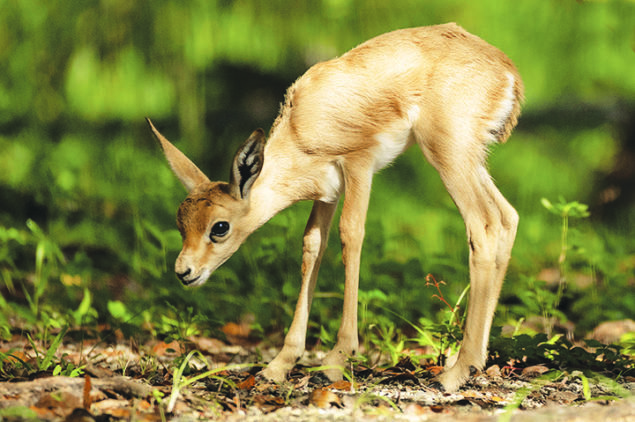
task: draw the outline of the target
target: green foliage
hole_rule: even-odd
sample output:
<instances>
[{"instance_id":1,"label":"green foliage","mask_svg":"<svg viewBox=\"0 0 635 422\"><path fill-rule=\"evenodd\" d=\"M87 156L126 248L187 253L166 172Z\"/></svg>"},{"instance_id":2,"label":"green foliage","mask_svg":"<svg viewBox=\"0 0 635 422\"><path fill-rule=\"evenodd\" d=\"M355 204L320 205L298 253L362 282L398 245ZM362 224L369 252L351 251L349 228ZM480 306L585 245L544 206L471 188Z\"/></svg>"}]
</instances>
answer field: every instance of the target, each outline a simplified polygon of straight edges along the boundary
<instances>
[{"instance_id":1,"label":"green foliage","mask_svg":"<svg viewBox=\"0 0 635 422\"><path fill-rule=\"evenodd\" d=\"M53 359L57 350L61 343L63 338L66 333L67 329L65 329L59 333L51 343L44 357L41 357L37 347L31 337L27 333L27 336L36 355L36 362L38 371L45 371L49 369L53 362Z\"/></svg>"},{"instance_id":2,"label":"green foliage","mask_svg":"<svg viewBox=\"0 0 635 422\"><path fill-rule=\"evenodd\" d=\"M635 332L631 332L623 335L620 340L620 346L623 348L624 354L631 356L635 356Z\"/></svg>"},{"instance_id":3,"label":"green foliage","mask_svg":"<svg viewBox=\"0 0 635 422\"><path fill-rule=\"evenodd\" d=\"M170 304L166 305L172 310L171 314L175 316L173 317L168 313L161 315L161 320L162 324L159 328L160 333L166 336L165 341L169 343L173 341L179 342L182 346L182 350L186 350L185 345L189 340L187 338L200 334L199 326L203 325L206 320L201 314L195 314L192 307L188 307L185 312L180 311Z\"/></svg>"},{"instance_id":4,"label":"green foliage","mask_svg":"<svg viewBox=\"0 0 635 422\"><path fill-rule=\"evenodd\" d=\"M50 371L55 376L59 375L73 377L77 377L83 374L85 365L76 366L75 364L67 360L67 354L65 353L59 358L56 356L69 327L65 327L51 340L46 351L40 349L29 333L25 334L31 346L34 356L34 362L24 360L14 351L0 352L0 379L6 380L13 378L18 374L22 377L29 376L42 372ZM42 340L41 344L46 343Z\"/></svg>"},{"instance_id":5,"label":"green foliage","mask_svg":"<svg viewBox=\"0 0 635 422\"><path fill-rule=\"evenodd\" d=\"M460 316L461 303L466 296L470 286L466 286L457 301L455 305L451 305L445 298L441 288L446 282L437 280L431 273L426 278L426 286L433 287L439 292L432 295L446 306L445 315L438 323L426 318L420 318L419 322L421 326L413 326L418 333L418 337L415 339L420 346L432 346L436 352L438 365L444 365L447 357L455 354L458 350L460 342L463 337L462 327L463 323Z\"/></svg>"},{"instance_id":6,"label":"green foliage","mask_svg":"<svg viewBox=\"0 0 635 422\"><path fill-rule=\"evenodd\" d=\"M371 36L400 27L455 21L505 51L517 63L527 88L527 102L520 126L507 146L492 146L491 171L504 194L519 211L521 222L498 313L499 321L521 320L537 314L575 322L581 335L603 320L631 317L635 304L631 283L635 264L633 207L622 209L613 219L586 218L569 227L569 219L587 216L584 204L598 205L599 182L614 171L625 143L621 135L635 97L635 76L626 57L632 56L634 2L489 1L461 3L431 0L424 8L412 0L386 2L338 1L260 1L128 2L122 1L40 2L2 2L0 17L0 286L0 338L7 339L24 329L43 341L66 325L76 329L106 322L130 335L142 332L184 342L191 333L208 333L251 312L264 332L281 331L290 323L298 291L302 232L311 204L299 204L283 212L254 234L208 283L195 292L182 288L171 272L182 241L174 225L174 212L185 194L154 145L142 117L158 118L167 135L214 179L226 178L233 150L255 125L268 126L273 121L286 86L314 62L336 56ZM453 305L462 302L469 279L464 223L432 166L426 164L419 149L411 149L375 178L361 268L360 321L363 342L396 359L404 346L406 329L414 330L416 343L433 347L436 357L454 349L461 337L461 318ZM331 342L339 324L344 279L339 244L334 228L323 262L311 316L310 338ZM539 274L555 264L568 285L555 291ZM449 281L439 302L425 286L429 272ZM558 220L538 206L540 199L561 196L580 200L542 203ZM58 373L72 373L77 368L61 365ZM590 278L588 285L577 285L576 278Z\"/></svg>"},{"instance_id":7,"label":"green foliage","mask_svg":"<svg viewBox=\"0 0 635 422\"><path fill-rule=\"evenodd\" d=\"M587 349L573 344L559 335L550 338L545 334L539 334L532 336L524 334L511 337L496 337L491 339L490 346L490 361L505 365L517 365L528 366L542 364L568 370L600 371L622 376L632 373L635 369L630 358L624 355L621 346L615 345L605 345L593 340L585 340Z\"/></svg>"},{"instance_id":8,"label":"green foliage","mask_svg":"<svg viewBox=\"0 0 635 422\"><path fill-rule=\"evenodd\" d=\"M199 358L209 367L209 364L203 355L197 351L191 351L175 366L172 379L173 383L172 388L165 410L169 413L173 410L181 391L189 385L201 380L208 378L217 379L235 389L236 385L228 378L217 375L218 373L240 369L250 368L256 365L251 364L241 364L229 365L209 370L187 377L190 367L191 361L195 356Z\"/></svg>"},{"instance_id":9,"label":"green foliage","mask_svg":"<svg viewBox=\"0 0 635 422\"><path fill-rule=\"evenodd\" d=\"M369 351L369 355L377 353L378 358L383 355L388 357L389 364L393 366L397 364L402 357L404 353L405 344L406 340L404 335L392 324L370 324L368 328L362 335L367 345L365 348ZM371 365L378 363L379 359L370 362Z\"/></svg>"},{"instance_id":10,"label":"green foliage","mask_svg":"<svg viewBox=\"0 0 635 422\"><path fill-rule=\"evenodd\" d=\"M541 204L550 212L565 219L572 218L584 218L589 217L588 206L575 201L569 202L565 201L563 197L560 197L558 203L554 204L546 198L541 198Z\"/></svg>"},{"instance_id":11,"label":"green foliage","mask_svg":"<svg viewBox=\"0 0 635 422\"><path fill-rule=\"evenodd\" d=\"M24 406L17 406L13 407L4 408L0 409L0 417L4 420L14 420L33 421L37 421L41 420L36 412L28 407Z\"/></svg>"}]
</instances>

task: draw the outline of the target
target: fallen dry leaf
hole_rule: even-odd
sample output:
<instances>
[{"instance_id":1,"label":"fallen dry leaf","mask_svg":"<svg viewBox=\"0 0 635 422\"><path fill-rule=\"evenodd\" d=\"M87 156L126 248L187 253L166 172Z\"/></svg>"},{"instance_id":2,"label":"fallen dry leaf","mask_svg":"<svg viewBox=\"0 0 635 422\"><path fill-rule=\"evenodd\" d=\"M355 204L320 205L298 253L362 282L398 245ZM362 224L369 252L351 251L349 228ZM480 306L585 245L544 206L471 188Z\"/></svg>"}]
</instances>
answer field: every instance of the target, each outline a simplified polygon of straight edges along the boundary
<instances>
[{"instance_id":1,"label":"fallen dry leaf","mask_svg":"<svg viewBox=\"0 0 635 422\"><path fill-rule=\"evenodd\" d=\"M301 389L307 386L312 376L313 375L308 374L304 376L293 380L292 380L295 389Z\"/></svg>"},{"instance_id":2,"label":"fallen dry leaf","mask_svg":"<svg viewBox=\"0 0 635 422\"><path fill-rule=\"evenodd\" d=\"M226 344L222 341L218 339L205 337L191 337L187 339L192 341L196 346L200 350L212 354L216 354L221 353Z\"/></svg>"},{"instance_id":3,"label":"fallen dry leaf","mask_svg":"<svg viewBox=\"0 0 635 422\"><path fill-rule=\"evenodd\" d=\"M173 356L178 355L184 353L181 349L180 345L177 341L173 341L170 343L166 343L162 341L154 345L152 350L155 355L160 357L163 356Z\"/></svg>"},{"instance_id":4,"label":"fallen dry leaf","mask_svg":"<svg viewBox=\"0 0 635 422\"><path fill-rule=\"evenodd\" d=\"M53 409L57 408L68 409L73 409L77 407L81 407L80 398L71 393L62 391L63 392L54 392L45 394L39 399L35 405L36 407Z\"/></svg>"},{"instance_id":5,"label":"fallen dry leaf","mask_svg":"<svg viewBox=\"0 0 635 422\"><path fill-rule=\"evenodd\" d=\"M129 420L131 415L131 413L130 409L126 408L113 408L108 410L110 411L104 412L111 416L116 418Z\"/></svg>"},{"instance_id":6,"label":"fallen dry leaf","mask_svg":"<svg viewBox=\"0 0 635 422\"><path fill-rule=\"evenodd\" d=\"M523 376L532 377L538 376L541 375L546 372L550 369L544 365L534 365L524 368L521 373Z\"/></svg>"},{"instance_id":7,"label":"fallen dry leaf","mask_svg":"<svg viewBox=\"0 0 635 422\"><path fill-rule=\"evenodd\" d=\"M425 368L434 376L435 376L442 372L443 368L442 366L432 366Z\"/></svg>"},{"instance_id":8,"label":"fallen dry leaf","mask_svg":"<svg viewBox=\"0 0 635 422\"><path fill-rule=\"evenodd\" d=\"M336 382L335 382L326 387L328 389L333 389L345 391L349 391L352 389L352 385L349 381L345 380L341 380Z\"/></svg>"},{"instance_id":9,"label":"fallen dry leaf","mask_svg":"<svg viewBox=\"0 0 635 422\"><path fill-rule=\"evenodd\" d=\"M143 411L148 411L152 409L153 405L149 402L146 400L142 400L137 403L136 408Z\"/></svg>"},{"instance_id":10,"label":"fallen dry leaf","mask_svg":"<svg viewBox=\"0 0 635 422\"><path fill-rule=\"evenodd\" d=\"M310 403L320 408L328 408L332 406L332 405L340 407L341 406L341 402L338 396L334 393L328 390L322 388L318 388L313 390L310 397Z\"/></svg>"},{"instance_id":11,"label":"fallen dry leaf","mask_svg":"<svg viewBox=\"0 0 635 422\"><path fill-rule=\"evenodd\" d=\"M285 401L282 397L270 395L256 395L254 398L254 402L257 404L261 411L265 413L269 413L278 409L285 406Z\"/></svg>"},{"instance_id":12,"label":"fallen dry leaf","mask_svg":"<svg viewBox=\"0 0 635 422\"><path fill-rule=\"evenodd\" d=\"M255 390L261 392L273 390L277 390L279 388L278 384L265 380L264 381L257 383L255 387Z\"/></svg>"},{"instance_id":13,"label":"fallen dry leaf","mask_svg":"<svg viewBox=\"0 0 635 422\"><path fill-rule=\"evenodd\" d=\"M225 333L229 338L229 336L233 337L246 338L249 336L251 330L249 324L243 323L238 324L233 322L229 322L224 325L221 329L223 333Z\"/></svg>"},{"instance_id":14,"label":"fallen dry leaf","mask_svg":"<svg viewBox=\"0 0 635 422\"><path fill-rule=\"evenodd\" d=\"M43 407L34 406L30 406L29 409L35 412L39 419L44 420L48 420L52 419L57 416L57 417L61 416L49 408Z\"/></svg>"},{"instance_id":15,"label":"fallen dry leaf","mask_svg":"<svg viewBox=\"0 0 635 422\"><path fill-rule=\"evenodd\" d=\"M252 389L255 385L256 381L254 375L250 375L249 377L237 384L237 388L243 390L247 390Z\"/></svg>"},{"instance_id":16,"label":"fallen dry leaf","mask_svg":"<svg viewBox=\"0 0 635 422\"><path fill-rule=\"evenodd\" d=\"M493 365L486 369L486 374L490 377L500 377L501 375L501 370L499 366L497 365Z\"/></svg>"},{"instance_id":17,"label":"fallen dry leaf","mask_svg":"<svg viewBox=\"0 0 635 422\"><path fill-rule=\"evenodd\" d=\"M0 355L3 357L2 360L3 363L15 363L19 361L26 362L31 358L24 353L24 352L17 350L12 351L4 349L0 349Z\"/></svg>"},{"instance_id":18,"label":"fallen dry leaf","mask_svg":"<svg viewBox=\"0 0 635 422\"><path fill-rule=\"evenodd\" d=\"M441 413L445 411L445 406L441 405L432 405L428 407L432 412L437 413Z\"/></svg>"}]
</instances>

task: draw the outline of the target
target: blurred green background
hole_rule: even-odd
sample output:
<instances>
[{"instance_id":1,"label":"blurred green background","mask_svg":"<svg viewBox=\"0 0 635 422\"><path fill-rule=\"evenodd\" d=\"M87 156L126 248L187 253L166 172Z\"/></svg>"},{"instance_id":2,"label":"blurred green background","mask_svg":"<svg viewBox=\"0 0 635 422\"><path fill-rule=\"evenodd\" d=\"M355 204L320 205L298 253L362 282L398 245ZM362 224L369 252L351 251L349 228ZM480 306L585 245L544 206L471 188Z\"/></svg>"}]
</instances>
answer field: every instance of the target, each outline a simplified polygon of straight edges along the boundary
<instances>
[{"instance_id":1,"label":"blurred green background","mask_svg":"<svg viewBox=\"0 0 635 422\"><path fill-rule=\"evenodd\" d=\"M301 237L311 204L301 203L280 214L258 232L202 287L195 291L183 289L173 275L173 262L181 246L173 215L186 193L169 170L143 119L147 117L213 179L227 180L233 151L257 127L270 128L287 87L313 63L331 58L376 35L399 28L454 21L503 50L517 65L525 83L527 99L519 126L507 144L493 148L490 164L494 179L521 216L514 254L497 316L498 325L547 314L574 322L579 336L604 320L634 317L635 222L635 1L518 0L514 1L306 0L94 1L0 0L0 324L3 338L24 325L100 322L158 326L161 316L190 310L208 331L251 313L264 332L281 331L290 321L300 283ZM444 309L424 280L429 272L448 283L443 289L449 301L456 300L469 281L464 224L431 166L413 148L375 178L362 263L361 286L362 322L434 319ZM322 326L334 332L339 320L343 274L338 236L334 231L323 265L312 315L311 336L318 336ZM569 220L566 265L568 286L556 305L550 298L557 286L563 220L541 206L542 199L576 201L590 205L591 218Z\"/></svg>"}]
</instances>

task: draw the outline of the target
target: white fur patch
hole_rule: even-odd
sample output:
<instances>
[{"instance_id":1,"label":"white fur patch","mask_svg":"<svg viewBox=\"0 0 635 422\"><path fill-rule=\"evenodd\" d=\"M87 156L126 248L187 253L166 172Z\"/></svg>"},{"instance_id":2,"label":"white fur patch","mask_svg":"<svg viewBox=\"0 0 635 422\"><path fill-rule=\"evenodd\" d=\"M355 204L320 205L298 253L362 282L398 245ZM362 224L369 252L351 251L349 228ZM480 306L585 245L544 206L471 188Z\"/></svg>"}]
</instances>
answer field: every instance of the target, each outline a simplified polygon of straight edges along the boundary
<instances>
[{"instance_id":1,"label":"white fur patch","mask_svg":"<svg viewBox=\"0 0 635 422\"><path fill-rule=\"evenodd\" d=\"M488 130L496 132L502 129L505 125L507 120L511 114L516 100L514 89L515 79L512 73L507 73L506 76L508 80L508 84L505 89L503 97L495 113L494 113L492 121L490 122ZM498 136L490 132L486 136L492 141L498 141Z\"/></svg>"},{"instance_id":2,"label":"white fur patch","mask_svg":"<svg viewBox=\"0 0 635 422\"><path fill-rule=\"evenodd\" d=\"M410 135L415 121L419 118L420 112L420 108L415 105L408 110L406 118L397 122L385 132L382 132L375 135L378 144L374 152L374 173L388 165L399 155L405 151L414 142Z\"/></svg>"},{"instance_id":3,"label":"white fur patch","mask_svg":"<svg viewBox=\"0 0 635 422\"><path fill-rule=\"evenodd\" d=\"M323 195L319 199L320 201L330 203L337 201L342 190L343 184L343 177L340 166L337 162L333 162L328 167L323 180Z\"/></svg>"}]
</instances>

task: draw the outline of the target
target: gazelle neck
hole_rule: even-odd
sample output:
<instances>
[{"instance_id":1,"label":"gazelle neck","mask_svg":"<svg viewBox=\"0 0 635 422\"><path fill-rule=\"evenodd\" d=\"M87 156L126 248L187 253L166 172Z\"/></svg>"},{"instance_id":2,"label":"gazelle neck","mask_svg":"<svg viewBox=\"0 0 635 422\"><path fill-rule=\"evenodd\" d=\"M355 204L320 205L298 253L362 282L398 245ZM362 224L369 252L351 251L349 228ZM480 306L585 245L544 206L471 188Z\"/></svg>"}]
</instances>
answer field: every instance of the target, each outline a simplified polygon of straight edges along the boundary
<instances>
[{"instance_id":1,"label":"gazelle neck","mask_svg":"<svg viewBox=\"0 0 635 422\"><path fill-rule=\"evenodd\" d=\"M289 175L291 172L289 170L293 165L293 158L287 155L285 156L278 154L277 138L273 137L266 144L263 166L262 170L258 178L254 183L249 198L249 209L248 214L255 230L271 219L279 212L288 207L302 198L298 198L295 192L291 189Z\"/></svg>"}]
</instances>

